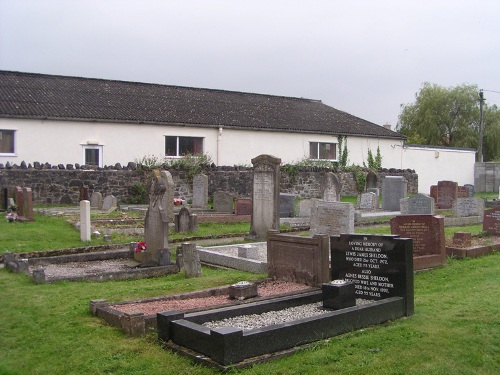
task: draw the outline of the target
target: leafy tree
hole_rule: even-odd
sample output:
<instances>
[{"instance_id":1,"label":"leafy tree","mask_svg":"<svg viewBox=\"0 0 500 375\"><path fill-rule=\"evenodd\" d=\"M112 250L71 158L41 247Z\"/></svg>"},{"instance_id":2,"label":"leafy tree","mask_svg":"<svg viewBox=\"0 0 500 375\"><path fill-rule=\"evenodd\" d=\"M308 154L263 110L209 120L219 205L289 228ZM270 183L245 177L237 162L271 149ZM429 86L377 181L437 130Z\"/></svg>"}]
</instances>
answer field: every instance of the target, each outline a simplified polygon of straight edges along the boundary
<instances>
[{"instance_id":1,"label":"leafy tree","mask_svg":"<svg viewBox=\"0 0 500 375\"><path fill-rule=\"evenodd\" d=\"M478 87L474 85L463 85L447 88L426 82L416 94L416 102L402 105L398 123L398 131L408 137L408 143L469 148L478 148L479 140L479 106ZM497 106L488 107L485 103L483 108L484 152L485 160L492 160L499 157L498 147L500 134L500 115Z\"/></svg>"}]
</instances>

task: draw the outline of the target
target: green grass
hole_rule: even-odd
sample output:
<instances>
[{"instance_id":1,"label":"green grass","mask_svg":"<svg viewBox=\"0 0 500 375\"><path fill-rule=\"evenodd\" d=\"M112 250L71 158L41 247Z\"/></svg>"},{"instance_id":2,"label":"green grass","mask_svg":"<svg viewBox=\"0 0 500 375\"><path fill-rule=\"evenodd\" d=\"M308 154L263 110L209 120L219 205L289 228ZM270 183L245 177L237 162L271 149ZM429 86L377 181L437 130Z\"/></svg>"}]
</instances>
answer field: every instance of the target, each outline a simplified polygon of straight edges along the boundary
<instances>
[{"instance_id":1,"label":"green grass","mask_svg":"<svg viewBox=\"0 0 500 375\"><path fill-rule=\"evenodd\" d=\"M419 273L415 277L415 315L315 343L311 348L300 351L294 355L233 373L252 374L497 374L500 370L499 300L500 290L500 255L494 254L471 260L450 260L447 267ZM0 269L0 304L2 311L0 318L0 374L218 374L215 370L197 365L188 359L160 348L156 343L154 334L139 338L127 337L117 329L106 325L88 312L88 302L93 299L120 301L190 291L263 277L238 271L203 268L203 278L186 279L180 274L154 279L109 282L103 283L69 282L35 285L25 276Z\"/></svg>"}]
</instances>

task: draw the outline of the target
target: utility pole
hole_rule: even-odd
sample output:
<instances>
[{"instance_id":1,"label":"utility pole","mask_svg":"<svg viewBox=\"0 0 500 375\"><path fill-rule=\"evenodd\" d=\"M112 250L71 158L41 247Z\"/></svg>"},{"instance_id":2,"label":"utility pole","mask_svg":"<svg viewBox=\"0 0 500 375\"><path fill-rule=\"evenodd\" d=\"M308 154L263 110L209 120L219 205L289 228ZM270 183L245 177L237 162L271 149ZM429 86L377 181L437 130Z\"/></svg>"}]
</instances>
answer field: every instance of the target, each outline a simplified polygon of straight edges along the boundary
<instances>
[{"instance_id":1,"label":"utility pole","mask_svg":"<svg viewBox=\"0 0 500 375\"><path fill-rule=\"evenodd\" d=\"M479 143L477 161L479 162L483 162L483 101L484 103L483 89L480 89L479 92L480 115L479 124Z\"/></svg>"}]
</instances>

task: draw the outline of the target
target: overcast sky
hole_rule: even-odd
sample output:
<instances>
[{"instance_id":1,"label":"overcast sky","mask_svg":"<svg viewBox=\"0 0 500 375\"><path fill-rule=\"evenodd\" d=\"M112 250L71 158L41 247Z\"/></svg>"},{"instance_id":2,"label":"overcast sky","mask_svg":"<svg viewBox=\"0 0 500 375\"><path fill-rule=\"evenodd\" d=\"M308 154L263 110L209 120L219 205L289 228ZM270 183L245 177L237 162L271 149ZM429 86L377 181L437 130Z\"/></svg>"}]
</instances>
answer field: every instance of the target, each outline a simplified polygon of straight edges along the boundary
<instances>
[{"instance_id":1,"label":"overcast sky","mask_svg":"<svg viewBox=\"0 0 500 375\"><path fill-rule=\"evenodd\" d=\"M402 103L411 103L424 81L448 87L464 84L476 84L480 88L497 92L485 92L487 103L500 105L500 0L376 0L342 1L338 0L89 0L0 0L0 70L5 70L156 83L318 99L331 106L380 125L389 123L395 128Z\"/></svg>"}]
</instances>

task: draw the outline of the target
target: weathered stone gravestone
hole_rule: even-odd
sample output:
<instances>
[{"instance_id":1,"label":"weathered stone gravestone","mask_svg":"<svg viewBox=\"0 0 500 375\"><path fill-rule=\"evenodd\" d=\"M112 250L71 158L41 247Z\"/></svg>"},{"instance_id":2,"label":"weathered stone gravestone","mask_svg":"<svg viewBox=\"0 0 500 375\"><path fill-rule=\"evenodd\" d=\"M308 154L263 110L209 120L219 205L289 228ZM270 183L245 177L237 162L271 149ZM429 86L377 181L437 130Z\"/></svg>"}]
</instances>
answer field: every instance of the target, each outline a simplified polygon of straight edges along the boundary
<instances>
[{"instance_id":1,"label":"weathered stone gravestone","mask_svg":"<svg viewBox=\"0 0 500 375\"><path fill-rule=\"evenodd\" d=\"M496 236L500 236L500 206L484 211L483 224L483 231L490 233Z\"/></svg>"},{"instance_id":2,"label":"weathered stone gravestone","mask_svg":"<svg viewBox=\"0 0 500 375\"><path fill-rule=\"evenodd\" d=\"M270 230L278 230L280 221L279 218L279 197L280 167L281 159L275 157L270 155L260 155L252 160L254 170L253 181L253 196L252 200L253 204L251 228L250 235L261 239L267 239L267 232Z\"/></svg>"},{"instance_id":3,"label":"weathered stone gravestone","mask_svg":"<svg viewBox=\"0 0 500 375\"><path fill-rule=\"evenodd\" d=\"M294 211L294 203L297 195L291 194L280 193L279 195L280 211L280 218L294 217L295 216Z\"/></svg>"},{"instance_id":4,"label":"weathered stone gravestone","mask_svg":"<svg viewBox=\"0 0 500 375\"><path fill-rule=\"evenodd\" d=\"M318 235L311 238L299 236L282 235L275 233L269 235L267 243L267 252L268 276L274 280L281 280L293 282L304 283L313 286L317 286L329 281L329 259L328 236L324 235Z\"/></svg>"},{"instance_id":5,"label":"weathered stone gravestone","mask_svg":"<svg viewBox=\"0 0 500 375\"><path fill-rule=\"evenodd\" d=\"M366 235L358 234L344 234L337 237L331 237L330 242L331 252L332 280L344 280L355 284L355 293L357 298L373 300L379 300L394 297L404 297L405 309L407 317L414 314L413 262L412 255L412 241L406 238L399 238L395 236Z\"/></svg>"},{"instance_id":6,"label":"weathered stone gravestone","mask_svg":"<svg viewBox=\"0 0 500 375\"><path fill-rule=\"evenodd\" d=\"M313 203L314 200L317 200L314 198L310 198L312 199L304 199L299 201L297 205L297 212L296 216L299 217L310 217L311 215L311 210Z\"/></svg>"},{"instance_id":7,"label":"weathered stone gravestone","mask_svg":"<svg viewBox=\"0 0 500 375\"><path fill-rule=\"evenodd\" d=\"M437 204L438 194L438 189L437 185L433 185L431 186L430 187L430 194L429 194L431 198L433 198L435 203Z\"/></svg>"},{"instance_id":8,"label":"weathered stone gravestone","mask_svg":"<svg viewBox=\"0 0 500 375\"><path fill-rule=\"evenodd\" d=\"M324 177L322 181L320 186L322 199L326 201L340 201L340 196L341 186L339 181L336 175L331 172L327 172Z\"/></svg>"},{"instance_id":9,"label":"weathered stone gravestone","mask_svg":"<svg viewBox=\"0 0 500 375\"><path fill-rule=\"evenodd\" d=\"M484 206L484 200L480 198L472 198L466 197L468 198L458 198L453 202L453 206L452 208L454 216L460 217L479 216L483 216Z\"/></svg>"},{"instance_id":10,"label":"weathered stone gravestone","mask_svg":"<svg viewBox=\"0 0 500 375\"><path fill-rule=\"evenodd\" d=\"M366 177L365 188L366 186L366 191L370 191L367 189L377 189L378 191L378 178L377 176L373 171L369 171Z\"/></svg>"},{"instance_id":11,"label":"weathered stone gravestone","mask_svg":"<svg viewBox=\"0 0 500 375\"><path fill-rule=\"evenodd\" d=\"M188 208L182 207L179 212L175 216L175 229L178 233L185 232L196 232L198 228L197 215L192 213Z\"/></svg>"},{"instance_id":12,"label":"weathered stone gravestone","mask_svg":"<svg viewBox=\"0 0 500 375\"><path fill-rule=\"evenodd\" d=\"M467 196L471 197L474 197L475 192L474 185L470 184L465 184L464 187L468 189L469 195Z\"/></svg>"},{"instance_id":13,"label":"weathered stone gravestone","mask_svg":"<svg viewBox=\"0 0 500 375\"><path fill-rule=\"evenodd\" d=\"M406 238L411 238L413 242L414 270L416 270L440 266L446 264L446 255L444 231L444 218L439 216L425 215L400 215L390 219L391 233Z\"/></svg>"},{"instance_id":14,"label":"weathered stone gravestone","mask_svg":"<svg viewBox=\"0 0 500 375\"><path fill-rule=\"evenodd\" d=\"M117 206L117 201L116 197L112 195L109 195L105 197L103 201L102 210L108 212L116 210Z\"/></svg>"},{"instance_id":15,"label":"weathered stone gravestone","mask_svg":"<svg viewBox=\"0 0 500 375\"><path fill-rule=\"evenodd\" d=\"M234 196L231 194L226 192L220 191L218 191L214 193L213 201L214 207L213 205L214 209L215 212L224 213L233 213L233 204Z\"/></svg>"},{"instance_id":16,"label":"weathered stone gravestone","mask_svg":"<svg viewBox=\"0 0 500 375\"><path fill-rule=\"evenodd\" d=\"M378 188L368 188L367 187L366 192L370 192L376 194L378 200L380 196L380 189Z\"/></svg>"},{"instance_id":17,"label":"weathered stone gravestone","mask_svg":"<svg viewBox=\"0 0 500 375\"><path fill-rule=\"evenodd\" d=\"M198 174L193 177L193 192L192 207L197 208L203 208L207 207L208 201L208 176L204 174Z\"/></svg>"},{"instance_id":18,"label":"weathered stone gravestone","mask_svg":"<svg viewBox=\"0 0 500 375\"><path fill-rule=\"evenodd\" d=\"M90 198L90 207L96 209L101 210L103 206L103 201L102 194L99 192L93 192Z\"/></svg>"},{"instance_id":19,"label":"weathered stone gravestone","mask_svg":"<svg viewBox=\"0 0 500 375\"><path fill-rule=\"evenodd\" d=\"M458 183L451 181L439 181L437 187L437 209L452 209L453 203L457 198L458 192Z\"/></svg>"},{"instance_id":20,"label":"weathered stone gravestone","mask_svg":"<svg viewBox=\"0 0 500 375\"><path fill-rule=\"evenodd\" d=\"M14 191L15 203L16 201L18 215L20 216L24 215L24 196L22 188L18 186L16 186Z\"/></svg>"},{"instance_id":21,"label":"weathered stone gravestone","mask_svg":"<svg viewBox=\"0 0 500 375\"><path fill-rule=\"evenodd\" d=\"M354 206L352 203L334 202L329 202L318 200L313 203L311 212L310 235L315 235L326 234L331 236L346 233L354 233Z\"/></svg>"},{"instance_id":22,"label":"weathered stone gravestone","mask_svg":"<svg viewBox=\"0 0 500 375\"><path fill-rule=\"evenodd\" d=\"M374 210L378 209L378 197L375 193L371 192L366 192L368 193L361 193L358 197L357 207L361 210Z\"/></svg>"},{"instance_id":23,"label":"weathered stone gravestone","mask_svg":"<svg viewBox=\"0 0 500 375\"><path fill-rule=\"evenodd\" d=\"M407 181L401 176L386 176L383 181L382 186L382 209L390 211L400 211L400 199L406 197L407 193Z\"/></svg>"},{"instance_id":24,"label":"weathered stone gravestone","mask_svg":"<svg viewBox=\"0 0 500 375\"><path fill-rule=\"evenodd\" d=\"M165 204L164 197L169 190L173 190L173 185L170 173L167 171L154 170L149 193L149 206L146 213L145 222L145 232L146 252L151 254L150 258L152 262L157 263L159 258L160 249L168 249L168 225L169 221L167 208L162 205Z\"/></svg>"},{"instance_id":25,"label":"weathered stone gravestone","mask_svg":"<svg viewBox=\"0 0 500 375\"><path fill-rule=\"evenodd\" d=\"M252 199L250 198L239 198L235 200L235 211L236 215L251 215L252 213Z\"/></svg>"},{"instance_id":26,"label":"weathered stone gravestone","mask_svg":"<svg viewBox=\"0 0 500 375\"><path fill-rule=\"evenodd\" d=\"M195 243L186 242L181 245L182 249L182 254L183 266L186 278L201 277L202 275L202 271L201 264L198 251Z\"/></svg>"},{"instance_id":27,"label":"weathered stone gravestone","mask_svg":"<svg viewBox=\"0 0 500 375\"><path fill-rule=\"evenodd\" d=\"M429 196L425 194L417 194L413 196L408 198L402 198L400 201L401 215L434 215L435 211L435 206L434 199Z\"/></svg>"},{"instance_id":28,"label":"weathered stone gravestone","mask_svg":"<svg viewBox=\"0 0 500 375\"><path fill-rule=\"evenodd\" d=\"M467 187L463 186L458 186L457 189L457 198L468 198L469 196L469 190Z\"/></svg>"},{"instance_id":29,"label":"weathered stone gravestone","mask_svg":"<svg viewBox=\"0 0 500 375\"><path fill-rule=\"evenodd\" d=\"M90 208L90 201L86 200L81 200L80 203L80 238L82 242L86 242L91 240L91 231Z\"/></svg>"}]
</instances>

